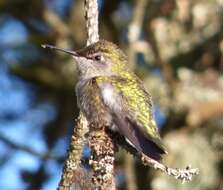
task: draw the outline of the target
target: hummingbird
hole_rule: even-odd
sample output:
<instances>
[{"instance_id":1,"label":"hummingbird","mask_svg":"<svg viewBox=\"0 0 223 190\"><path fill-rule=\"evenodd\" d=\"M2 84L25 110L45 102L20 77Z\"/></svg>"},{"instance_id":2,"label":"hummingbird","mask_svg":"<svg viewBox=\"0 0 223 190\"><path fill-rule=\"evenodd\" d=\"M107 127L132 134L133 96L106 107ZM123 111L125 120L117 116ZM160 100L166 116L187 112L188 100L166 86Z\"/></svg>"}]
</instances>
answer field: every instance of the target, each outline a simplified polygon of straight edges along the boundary
<instances>
[{"instance_id":1,"label":"hummingbird","mask_svg":"<svg viewBox=\"0 0 223 190\"><path fill-rule=\"evenodd\" d=\"M95 123L99 126L101 125L108 126L109 130L116 132L121 135L125 139L127 143L139 152L155 160L159 161L162 157L162 155L167 153L167 152L161 139L157 126L152 113L152 104L151 95L146 90L142 82L134 73L131 69L126 56L118 46L105 40L100 40L78 51L73 51L67 50L50 45L42 45L43 48L48 48L61 51L69 54L76 60L79 73L79 81L77 82L76 89L77 102L80 109L83 112L89 123Z\"/></svg>"}]
</instances>

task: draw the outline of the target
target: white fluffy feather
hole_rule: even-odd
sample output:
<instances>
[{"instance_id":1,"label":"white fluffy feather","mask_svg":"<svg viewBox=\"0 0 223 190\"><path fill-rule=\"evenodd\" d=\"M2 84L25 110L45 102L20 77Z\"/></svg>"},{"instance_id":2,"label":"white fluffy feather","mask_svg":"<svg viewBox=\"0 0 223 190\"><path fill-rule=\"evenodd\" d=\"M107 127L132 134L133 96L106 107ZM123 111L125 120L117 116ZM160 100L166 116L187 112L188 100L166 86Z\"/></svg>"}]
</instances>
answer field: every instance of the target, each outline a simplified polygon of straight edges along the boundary
<instances>
[{"instance_id":1,"label":"white fluffy feather","mask_svg":"<svg viewBox=\"0 0 223 190\"><path fill-rule=\"evenodd\" d=\"M113 89L112 85L108 84L104 85L103 84L102 92L102 96L105 104L111 108L114 109L116 106L117 102L116 97L114 93L114 87Z\"/></svg>"}]
</instances>

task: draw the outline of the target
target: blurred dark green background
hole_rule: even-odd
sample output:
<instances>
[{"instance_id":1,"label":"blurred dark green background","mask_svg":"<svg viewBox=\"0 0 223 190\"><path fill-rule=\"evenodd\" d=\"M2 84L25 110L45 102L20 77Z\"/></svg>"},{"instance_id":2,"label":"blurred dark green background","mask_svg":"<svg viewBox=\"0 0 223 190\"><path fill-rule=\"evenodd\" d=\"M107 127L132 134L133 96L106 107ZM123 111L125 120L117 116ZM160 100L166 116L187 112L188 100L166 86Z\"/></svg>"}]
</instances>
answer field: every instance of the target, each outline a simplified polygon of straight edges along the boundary
<instances>
[{"instance_id":1,"label":"blurred dark green background","mask_svg":"<svg viewBox=\"0 0 223 190\"><path fill-rule=\"evenodd\" d=\"M125 151L119 151L115 168L118 189L135 190L223 190L223 61L223 0L116 0L110 1L100 0L99 4L100 8L100 37L117 43L128 55L130 65L144 82L146 87L152 93L154 104L154 114L160 130L170 154L163 159L169 166L182 168L190 164L200 169L200 175L195 177L193 181L183 185L178 181L141 165L139 161L127 155ZM60 178L63 164L78 111L74 89L78 77L75 64L71 57L42 49L39 45L47 43L70 49L77 49L85 46L86 40L86 31L84 17L83 0L0 0L0 190L50 190L55 189ZM86 147L84 151L83 162L87 163L90 150Z\"/></svg>"}]
</instances>

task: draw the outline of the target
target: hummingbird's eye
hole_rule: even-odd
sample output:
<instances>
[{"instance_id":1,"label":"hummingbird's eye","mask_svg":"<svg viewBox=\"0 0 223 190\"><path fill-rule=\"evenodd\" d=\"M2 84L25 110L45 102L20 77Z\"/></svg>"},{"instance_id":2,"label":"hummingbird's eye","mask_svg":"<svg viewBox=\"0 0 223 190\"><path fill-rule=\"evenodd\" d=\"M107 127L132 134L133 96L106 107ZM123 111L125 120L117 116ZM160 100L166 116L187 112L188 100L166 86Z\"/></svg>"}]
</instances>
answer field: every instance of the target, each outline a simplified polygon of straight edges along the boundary
<instances>
[{"instance_id":1,"label":"hummingbird's eye","mask_svg":"<svg viewBox=\"0 0 223 190\"><path fill-rule=\"evenodd\" d=\"M99 61L104 61L104 57L102 55L96 54L98 55L94 55L93 58L94 60Z\"/></svg>"},{"instance_id":2,"label":"hummingbird's eye","mask_svg":"<svg viewBox=\"0 0 223 190\"><path fill-rule=\"evenodd\" d=\"M94 58L95 60L100 61L101 59L101 55L96 55Z\"/></svg>"}]
</instances>

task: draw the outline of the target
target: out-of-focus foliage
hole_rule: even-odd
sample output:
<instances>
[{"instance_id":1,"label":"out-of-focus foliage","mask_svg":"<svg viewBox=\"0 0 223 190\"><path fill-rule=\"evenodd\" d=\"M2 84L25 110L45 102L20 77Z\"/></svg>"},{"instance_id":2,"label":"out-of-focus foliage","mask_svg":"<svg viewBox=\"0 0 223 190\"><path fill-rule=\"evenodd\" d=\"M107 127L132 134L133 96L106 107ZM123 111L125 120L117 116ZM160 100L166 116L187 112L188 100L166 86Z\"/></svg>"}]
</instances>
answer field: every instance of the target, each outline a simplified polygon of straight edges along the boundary
<instances>
[{"instance_id":1,"label":"out-of-focus foliage","mask_svg":"<svg viewBox=\"0 0 223 190\"><path fill-rule=\"evenodd\" d=\"M100 0L100 37L117 43L129 56L129 63L144 82L146 87L152 94L154 102L154 114L170 154L164 158L164 162L173 167L184 167L189 164L200 169L200 174L191 183L183 185L179 182L143 166L137 161L125 156L125 152L121 152L117 155L116 172L118 188L132 190L186 189L207 190L222 190L223 170L223 56L223 0L165 0L161 1L153 0L122 0L106 1ZM0 0L0 180L0 189L8 190L27 189L33 190L42 189L46 190L55 189L60 178L63 160L65 159L75 118L78 114L74 87L78 77L74 61L68 56L44 50L39 46L43 43L50 43L64 48L77 49L84 46L86 41L86 32L84 16L83 0ZM89 151L86 147L82 161L87 163Z\"/></svg>"}]
</instances>

